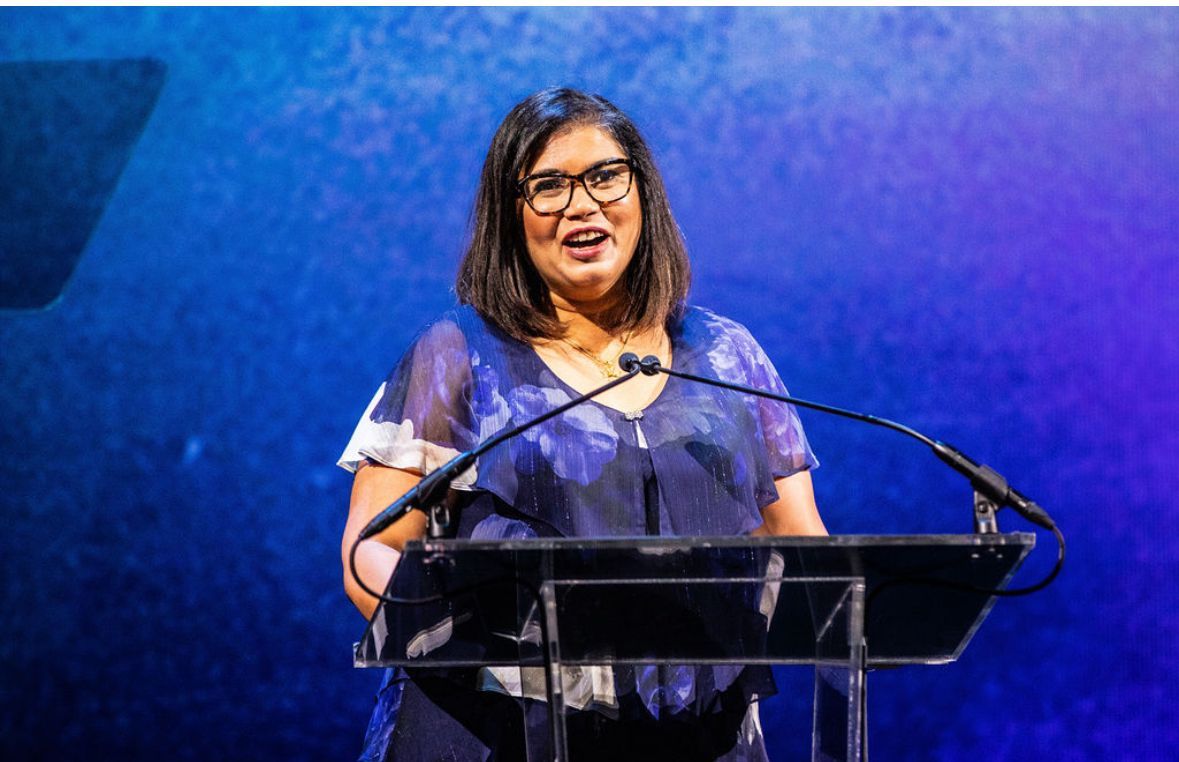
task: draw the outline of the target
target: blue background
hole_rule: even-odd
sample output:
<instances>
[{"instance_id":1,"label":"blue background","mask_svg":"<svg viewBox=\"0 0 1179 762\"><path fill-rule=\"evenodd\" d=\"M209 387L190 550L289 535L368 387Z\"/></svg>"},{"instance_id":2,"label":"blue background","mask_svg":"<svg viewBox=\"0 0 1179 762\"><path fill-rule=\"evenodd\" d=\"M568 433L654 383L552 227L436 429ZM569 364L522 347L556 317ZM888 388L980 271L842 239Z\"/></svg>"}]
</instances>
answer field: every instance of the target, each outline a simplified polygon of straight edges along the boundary
<instances>
[{"instance_id":1,"label":"blue background","mask_svg":"<svg viewBox=\"0 0 1179 762\"><path fill-rule=\"evenodd\" d=\"M1072 544L1065 574L1041 595L1001 603L958 664L875 673L870 688L873 753L880 759L1163 759L1179 747L1179 619L1173 587L1179 567L1179 402L1179 13L1171 9L351 10L36 10L0 9L0 60L158 56L170 70L157 108L61 302L49 311L0 313L0 757L31 759L345 759L357 752L378 674L350 669L350 645L364 624L342 595L338 550L350 479L332 465L373 391L420 325L453 303L452 283L481 159L499 118L519 99L544 85L567 84L604 93L637 120L655 148L696 267L693 300L750 325L794 393L908 422L992 464L1053 512ZM889 433L802 413L821 460L816 487L826 522L835 533L968 532L971 491L924 450ZM781 695L762 709L774 759L801 758L808 747L809 675L783 670ZM1018 579L1032 581L1052 564L1052 538L1045 536ZM1028 528L1005 511L1004 529Z\"/></svg>"}]
</instances>

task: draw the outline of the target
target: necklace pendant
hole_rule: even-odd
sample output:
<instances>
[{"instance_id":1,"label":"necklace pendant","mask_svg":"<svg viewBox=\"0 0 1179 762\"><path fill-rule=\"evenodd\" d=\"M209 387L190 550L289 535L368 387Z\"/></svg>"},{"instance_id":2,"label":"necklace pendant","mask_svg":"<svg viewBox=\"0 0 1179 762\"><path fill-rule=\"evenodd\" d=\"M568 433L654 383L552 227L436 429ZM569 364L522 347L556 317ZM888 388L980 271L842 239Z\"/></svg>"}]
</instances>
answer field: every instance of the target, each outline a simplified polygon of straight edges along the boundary
<instances>
[{"instance_id":1,"label":"necklace pendant","mask_svg":"<svg viewBox=\"0 0 1179 762\"><path fill-rule=\"evenodd\" d=\"M606 379L615 379L620 377L624 374L619 366L603 359L599 355L571 340L567 339L561 339L561 341L594 364ZM625 349L627 338L624 341L622 349Z\"/></svg>"}]
</instances>

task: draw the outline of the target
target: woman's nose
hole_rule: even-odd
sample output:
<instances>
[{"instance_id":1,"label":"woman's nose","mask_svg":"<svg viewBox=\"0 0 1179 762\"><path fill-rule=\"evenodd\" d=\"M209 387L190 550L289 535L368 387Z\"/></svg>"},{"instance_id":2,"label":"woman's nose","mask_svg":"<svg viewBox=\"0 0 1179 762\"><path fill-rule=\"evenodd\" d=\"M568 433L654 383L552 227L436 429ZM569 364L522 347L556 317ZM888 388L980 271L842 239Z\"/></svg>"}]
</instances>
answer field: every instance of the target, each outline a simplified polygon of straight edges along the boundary
<instances>
[{"instance_id":1,"label":"woman's nose","mask_svg":"<svg viewBox=\"0 0 1179 762\"><path fill-rule=\"evenodd\" d=\"M580 216L592 213L600 208L600 204L591 197L583 183L576 183L573 188L572 197L565 213L570 216Z\"/></svg>"}]
</instances>

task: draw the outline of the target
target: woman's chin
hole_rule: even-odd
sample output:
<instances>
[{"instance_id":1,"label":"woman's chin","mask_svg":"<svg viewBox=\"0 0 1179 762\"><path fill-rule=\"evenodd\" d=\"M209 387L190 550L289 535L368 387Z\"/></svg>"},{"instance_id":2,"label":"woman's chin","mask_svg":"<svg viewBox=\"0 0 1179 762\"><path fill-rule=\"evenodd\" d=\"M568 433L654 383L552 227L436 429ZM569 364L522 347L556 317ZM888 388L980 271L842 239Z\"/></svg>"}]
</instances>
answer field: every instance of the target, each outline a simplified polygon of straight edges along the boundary
<instances>
[{"instance_id":1,"label":"woman's chin","mask_svg":"<svg viewBox=\"0 0 1179 762\"><path fill-rule=\"evenodd\" d=\"M611 280L597 280L589 282L571 283L562 288L553 290L552 294L555 306L566 307L575 311L584 311L588 309L596 311L616 301L620 296L614 287L617 282L616 278Z\"/></svg>"}]
</instances>

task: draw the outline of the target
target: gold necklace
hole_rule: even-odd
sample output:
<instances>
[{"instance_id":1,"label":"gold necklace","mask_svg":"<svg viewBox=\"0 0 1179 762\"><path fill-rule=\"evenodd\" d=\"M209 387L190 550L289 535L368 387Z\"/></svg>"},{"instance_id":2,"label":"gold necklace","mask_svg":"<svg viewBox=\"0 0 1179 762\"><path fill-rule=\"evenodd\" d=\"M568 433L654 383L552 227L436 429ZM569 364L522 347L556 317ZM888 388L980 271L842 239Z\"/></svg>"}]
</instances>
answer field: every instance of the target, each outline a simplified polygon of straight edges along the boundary
<instances>
[{"instance_id":1,"label":"gold necklace","mask_svg":"<svg viewBox=\"0 0 1179 762\"><path fill-rule=\"evenodd\" d=\"M605 378L614 379L623 375L621 369L617 364L603 359L597 354L569 338L561 338L562 341L594 363ZM622 338L622 343L619 349L619 356L633 337L633 331ZM611 340L607 347L614 342Z\"/></svg>"}]
</instances>

